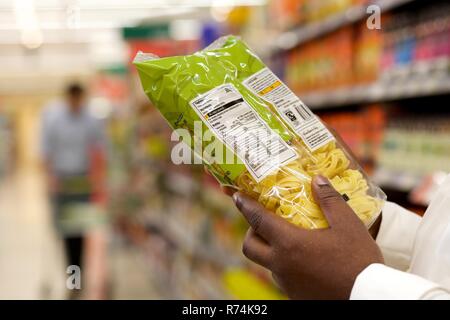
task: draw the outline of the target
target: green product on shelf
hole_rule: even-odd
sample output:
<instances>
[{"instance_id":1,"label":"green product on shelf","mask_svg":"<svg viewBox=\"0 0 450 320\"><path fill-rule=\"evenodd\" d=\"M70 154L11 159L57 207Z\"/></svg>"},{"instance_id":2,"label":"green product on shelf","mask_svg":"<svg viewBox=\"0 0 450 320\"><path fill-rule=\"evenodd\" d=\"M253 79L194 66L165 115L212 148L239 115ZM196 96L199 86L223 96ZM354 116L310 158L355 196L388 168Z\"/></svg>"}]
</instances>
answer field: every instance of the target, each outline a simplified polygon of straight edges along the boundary
<instances>
[{"instance_id":1,"label":"green product on shelf","mask_svg":"<svg viewBox=\"0 0 450 320\"><path fill-rule=\"evenodd\" d=\"M243 300L285 300L287 297L278 292L271 283L267 283L262 280L246 269L238 268L229 268L223 273L222 280L224 286L227 291L233 298Z\"/></svg>"},{"instance_id":2,"label":"green product on shelf","mask_svg":"<svg viewBox=\"0 0 450 320\"><path fill-rule=\"evenodd\" d=\"M357 164L344 149L327 128L292 92L281 80L276 77L242 41L235 37L230 36L219 40L214 45L191 55L160 58L153 55L138 53L134 62L138 70L145 93L170 124L222 184L232 186L245 192L276 213L294 224L310 229L327 227L328 223L312 195L311 186L311 177L318 174L326 176L363 221L369 226L380 213L385 196L377 187L370 183Z\"/></svg>"}]
</instances>

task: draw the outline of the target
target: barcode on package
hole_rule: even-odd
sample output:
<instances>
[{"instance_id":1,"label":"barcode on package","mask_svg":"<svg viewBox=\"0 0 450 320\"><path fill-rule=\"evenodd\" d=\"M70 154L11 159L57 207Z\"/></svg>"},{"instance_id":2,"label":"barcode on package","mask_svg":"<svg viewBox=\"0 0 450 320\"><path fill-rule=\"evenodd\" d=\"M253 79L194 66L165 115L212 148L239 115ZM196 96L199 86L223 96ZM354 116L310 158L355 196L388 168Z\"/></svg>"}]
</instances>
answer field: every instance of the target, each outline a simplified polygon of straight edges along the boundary
<instances>
[{"instance_id":1,"label":"barcode on package","mask_svg":"<svg viewBox=\"0 0 450 320\"><path fill-rule=\"evenodd\" d=\"M243 81L244 85L255 94L266 100L272 104L289 127L300 136L311 151L314 151L335 138L321 122L301 100L268 68L264 68ZM311 126L315 126L317 130L311 131Z\"/></svg>"},{"instance_id":2,"label":"barcode on package","mask_svg":"<svg viewBox=\"0 0 450 320\"><path fill-rule=\"evenodd\" d=\"M237 89L231 84L225 84L211 90L204 94L194 99L190 103L193 108L208 127L223 143L237 154L256 181L258 182L276 169L299 157L297 153L277 134L260 117L257 113L244 99Z\"/></svg>"}]
</instances>

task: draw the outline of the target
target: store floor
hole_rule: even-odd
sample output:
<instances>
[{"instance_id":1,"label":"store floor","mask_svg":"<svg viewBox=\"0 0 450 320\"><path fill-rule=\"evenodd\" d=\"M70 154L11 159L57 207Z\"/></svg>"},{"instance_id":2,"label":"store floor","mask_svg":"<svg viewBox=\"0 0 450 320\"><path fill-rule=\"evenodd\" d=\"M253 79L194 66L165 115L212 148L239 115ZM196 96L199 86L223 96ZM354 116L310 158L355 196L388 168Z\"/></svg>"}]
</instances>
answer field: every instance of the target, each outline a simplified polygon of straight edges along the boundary
<instances>
[{"instance_id":1,"label":"store floor","mask_svg":"<svg viewBox=\"0 0 450 320\"><path fill-rule=\"evenodd\" d=\"M0 299L61 299L65 297L63 266L63 256L61 244L51 226L51 221L42 183L39 174L30 169L16 174L3 180L0 189Z\"/></svg>"},{"instance_id":2,"label":"store floor","mask_svg":"<svg viewBox=\"0 0 450 320\"><path fill-rule=\"evenodd\" d=\"M65 261L61 241L52 227L51 216L43 185L43 179L37 170L28 169L0 181L0 299L65 299L69 295L66 286ZM113 299L154 299L160 297L152 287L148 270L141 253L137 250L124 244L120 241L109 241L117 244L108 247L105 264L107 269L109 289L105 297ZM114 237L110 234L109 239Z\"/></svg>"}]
</instances>

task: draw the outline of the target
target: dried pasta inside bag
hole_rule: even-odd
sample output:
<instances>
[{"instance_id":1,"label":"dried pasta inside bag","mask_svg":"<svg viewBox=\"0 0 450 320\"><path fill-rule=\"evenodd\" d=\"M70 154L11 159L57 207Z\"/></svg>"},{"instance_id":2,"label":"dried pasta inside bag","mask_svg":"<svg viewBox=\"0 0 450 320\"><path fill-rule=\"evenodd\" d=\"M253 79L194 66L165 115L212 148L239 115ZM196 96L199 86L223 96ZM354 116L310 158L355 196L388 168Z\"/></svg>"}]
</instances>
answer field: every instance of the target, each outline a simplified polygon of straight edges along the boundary
<instances>
[{"instance_id":1,"label":"dried pasta inside bag","mask_svg":"<svg viewBox=\"0 0 450 320\"><path fill-rule=\"evenodd\" d=\"M232 186L248 194L273 212L294 224L307 229L327 228L328 224L322 212L313 199L311 188L311 180L314 175L321 174L327 177L364 223L369 226L380 212L385 198L381 191L372 185L354 161L336 141L334 137L307 108L304 115L312 123L305 137L292 129L271 101L256 91L243 80L256 73L246 67L242 59L257 67L246 54L232 46L233 51L227 52L226 47L211 48L186 56L162 58L139 54L134 61L146 94L163 115L174 130L183 129L195 137L188 143L194 151L211 149L214 143L195 136L196 123L200 123L203 130L213 136L215 145L214 152L203 152L199 156L221 184ZM216 158L217 150L232 154L238 162ZM239 64L244 71L239 71L235 64ZM231 36L231 43L238 43ZM257 71L267 69L263 66Z\"/></svg>"},{"instance_id":2,"label":"dried pasta inside bag","mask_svg":"<svg viewBox=\"0 0 450 320\"><path fill-rule=\"evenodd\" d=\"M333 186L344 198L362 221L369 226L380 212L384 201L368 194L369 186L367 180L359 170L349 168L350 162L341 149L336 148L335 142L330 142L321 150L312 154L316 159L306 162L299 159L293 161L267 177L259 183L254 180L248 172L242 174L236 182L237 186L262 203L265 207L291 222L295 224L309 229L324 228L328 225L319 206L314 201L311 188L311 177L317 174L322 174L328 177ZM297 152L305 147L300 146L296 148Z\"/></svg>"}]
</instances>

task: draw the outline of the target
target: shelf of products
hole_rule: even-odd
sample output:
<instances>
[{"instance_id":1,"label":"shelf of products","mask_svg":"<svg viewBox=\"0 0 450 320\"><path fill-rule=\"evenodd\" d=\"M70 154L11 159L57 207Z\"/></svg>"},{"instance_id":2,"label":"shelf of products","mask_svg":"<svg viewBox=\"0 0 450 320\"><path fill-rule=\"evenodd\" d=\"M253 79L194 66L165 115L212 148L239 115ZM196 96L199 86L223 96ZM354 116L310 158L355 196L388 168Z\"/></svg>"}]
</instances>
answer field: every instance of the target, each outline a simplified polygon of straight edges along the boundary
<instances>
[{"instance_id":1,"label":"shelf of products","mask_svg":"<svg viewBox=\"0 0 450 320\"><path fill-rule=\"evenodd\" d=\"M362 103L379 102L415 97L448 94L450 90L450 37L450 5L443 3L431 5L417 14L409 12L401 12L386 17L382 30L368 30L364 23L340 29L319 39L311 41L286 53L284 70L281 72L289 85L306 104L313 108L323 108Z\"/></svg>"},{"instance_id":2,"label":"shelf of products","mask_svg":"<svg viewBox=\"0 0 450 320\"><path fill-rule=\"evenodd\" d=\"M368 17L367 9L368 1L363 1L359 0L353 1L287 1L276 1L275 8L279 8L275 12L285 11L283 20L292 24L304 21L304 23L288 31L282 32L275 40L270 51L274 52L292 49L311 40L322 36L344 27L355 23ZM378 1L371 1L370 4L376 5L380 8L380 12L386 12L415 0L380 0ZM299 17L299 11L303 9L303 15Z\"/></svg>"},{"instance_id":3,"label":"shelf of products","mask_svg":"<svg viewBox=\"0 0 450 320\"><path fill-rule=\"evenodd\" d=\"M315 110L322 108L332 108L364 103L385 102L410 98L419 97L440 95L450 93L450 76L443 74L437 76L429 75L409 76L402 78L378 81L372 84L355 86L323 92L319 92L307 94L301 96L302 101L312 109Z\"/></svg>"},{"instance_id":4,"label":"shelf of products","mask_svg":"<svg viewBox=\"0 0 450 320\"><path fill-rule=\"evenodd\" d=\"M379 179L386 179L390 185L395 183L399 188L405 190L411 190L425 176L440 171L450 172L450 118L441 116L437 117L428 117L420 116L420 123L418 116L405 117L400 120L391 120L388 124L384 134L384 139L379 153L378 164L380 172ZM394 171L403 173L393 175ZM392 177L397 177L394 183Z\"/></svg>"}]
</instances>

